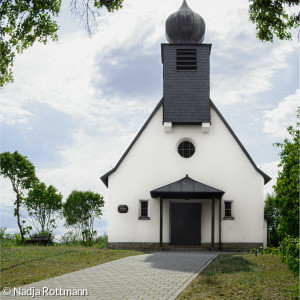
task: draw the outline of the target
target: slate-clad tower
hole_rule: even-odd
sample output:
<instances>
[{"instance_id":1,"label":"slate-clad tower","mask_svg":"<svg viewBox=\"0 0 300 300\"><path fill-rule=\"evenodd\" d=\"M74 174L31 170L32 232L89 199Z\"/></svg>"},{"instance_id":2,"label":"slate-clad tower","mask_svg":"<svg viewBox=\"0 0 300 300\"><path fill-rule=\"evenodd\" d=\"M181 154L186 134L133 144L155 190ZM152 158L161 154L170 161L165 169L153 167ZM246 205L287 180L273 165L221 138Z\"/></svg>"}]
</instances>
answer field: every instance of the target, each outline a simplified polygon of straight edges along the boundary
<instances>
[{"instance_id":1,"label":"slate-clad tower","mask_svg":"<svg viewBox=\"0 0 300 300\"><path fill-rule=\"evenodd\" d=\"M166 22L166 37L169 43L161 45L163 69L163 94L164 98L163 111L163 121L165 125L178 124L201 124L205 123L208 127L210 122L210 66L209 62L210 58L211 44L201 44L204 38L205 30L205 23L202 17L190 9L185 0L178 11L170 15Z\"/></svg>"}]
</instances>

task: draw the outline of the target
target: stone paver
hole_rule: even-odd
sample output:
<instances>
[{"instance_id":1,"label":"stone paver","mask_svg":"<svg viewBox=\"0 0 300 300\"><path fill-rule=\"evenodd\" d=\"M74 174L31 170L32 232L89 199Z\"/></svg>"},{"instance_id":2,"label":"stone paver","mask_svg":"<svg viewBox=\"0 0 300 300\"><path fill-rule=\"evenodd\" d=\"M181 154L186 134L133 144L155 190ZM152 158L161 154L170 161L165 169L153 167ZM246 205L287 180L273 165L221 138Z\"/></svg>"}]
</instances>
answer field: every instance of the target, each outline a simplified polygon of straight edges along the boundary
<instances>
[{"instance_id":1,"label":"stone paver","mask_svg":"<svg viewBox=\"0 0 300 300\"><path fill-rule=\"evenodd\" d=\"M219 254L211 252L207 253L199 252L159 252L155 253L128 257L99 265L38 282L21 287L18 291L27 291L31 289L32 294L27 296L13 296L13 291L11 296L7 296L1 295L1 299L89 299L159 299L175 299L198 274ZM66 289L71 289L71 294L75 290L82 289L79 296L62 295L70 291L66 291ZM39 290L41 293L48 288L48 292L56 294L52 296L38 296ZM88 296L84 295L86 288ZM31 297L34 292L36 297Z\"/></svg>"}]
</instances>

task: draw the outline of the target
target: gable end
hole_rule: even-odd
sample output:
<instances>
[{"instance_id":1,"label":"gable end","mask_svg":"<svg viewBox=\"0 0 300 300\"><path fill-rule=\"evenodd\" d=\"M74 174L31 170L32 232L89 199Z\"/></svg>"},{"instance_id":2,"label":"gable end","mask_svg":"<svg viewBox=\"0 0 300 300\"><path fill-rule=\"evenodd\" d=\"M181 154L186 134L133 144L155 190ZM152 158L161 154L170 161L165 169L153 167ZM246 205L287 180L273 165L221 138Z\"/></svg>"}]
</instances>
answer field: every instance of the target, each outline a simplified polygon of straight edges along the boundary
<instances>
[{"instance_id":1,"label":"gable end","mask_svg":"<svg viewBox=\"0 0 300 300\"><path fill-rule=\"evenodd\" d=\"M163 98L162 98L157 105L142 127L132 142L126 150L116 165L113 169L106 173L102 176L100 178L107 188L108 188L108 179L109 175L116 171L117 169L124 159L133 146L145 129L151 120L162 104L163 102Z\"/></svg>"},{"instance_id":2,"label":"gable end","mask_svg":"<svg viewBox=\"0 0 300 300\"><path fill-rule=\"evenodd\" d=\"M247 151L230 126L225 119L221 113L217 108L211 99L210 98L210 103L211 107L215 110L217 114L223 122L236 141L249 160L250 162L258 173L262 175L264 179L264 184L267 184L272 178L270 177L257 167L255 163Z\"/></svg>"},{"instance_id":3,"label":"gable end","mask_svg":"<svg viewBox=\"0 0 300 300\"><path fill-rule=\"evenodd\" d=\"M122 162L135 143L141 135L155 114L163 103L164 99L165 98L162 98L157 105L151 114L138 133L132 142L126 150L118 162L113 169L106 173L102 176L100 178L105 185L107 188L108 186L108 177L117 170L119 166ZM215 110L217 114L223 122L238 144L257 172L263 176L264 180L264 184L267 184L272 178L270 177L257 167L255 163L232 129L223 116L217 108L211 99L210 100L210 106Z\"/></svg>"}]
</instances>

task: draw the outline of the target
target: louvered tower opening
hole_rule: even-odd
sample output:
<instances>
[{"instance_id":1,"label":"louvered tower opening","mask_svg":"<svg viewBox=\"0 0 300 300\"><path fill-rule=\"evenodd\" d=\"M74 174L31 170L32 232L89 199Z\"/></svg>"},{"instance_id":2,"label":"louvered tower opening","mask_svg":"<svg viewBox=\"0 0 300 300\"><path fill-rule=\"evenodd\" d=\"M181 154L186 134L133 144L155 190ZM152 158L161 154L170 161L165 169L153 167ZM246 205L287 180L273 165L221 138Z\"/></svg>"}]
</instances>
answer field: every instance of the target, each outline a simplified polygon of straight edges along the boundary
<instances>
[{"instance_id":1,"label":"louvered tower opening","mask_svg":"<svg viewBox=\"0 0 300 300\"><path fill-rule=\"evenodd\" d=\"M196 71L197 69L197 53L196 49L177 49L176 52L176 70L179 71Z\"/></svg>"}]
</instances>

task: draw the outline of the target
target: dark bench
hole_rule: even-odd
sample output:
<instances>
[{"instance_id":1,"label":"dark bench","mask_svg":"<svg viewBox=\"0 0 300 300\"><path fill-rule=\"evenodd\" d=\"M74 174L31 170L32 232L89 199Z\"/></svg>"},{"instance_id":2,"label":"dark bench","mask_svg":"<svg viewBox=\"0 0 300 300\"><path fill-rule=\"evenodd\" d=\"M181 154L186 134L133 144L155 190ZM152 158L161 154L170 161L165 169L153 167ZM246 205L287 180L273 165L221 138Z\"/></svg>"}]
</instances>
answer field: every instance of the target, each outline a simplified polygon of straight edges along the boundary
<instances>
[{"instance_id":1,"label":"dark bench","mask_svg":"<svg viewBox=\"0 0 300 300\"><path fill-rule=\"evenodd\" d=\"M45 245L45 246L50 244L51 240L51 234L47 235L41 236L36 235L35 234L32 238L25 241L28 244L34 244Z\"/></svg>"}]
</instances>

